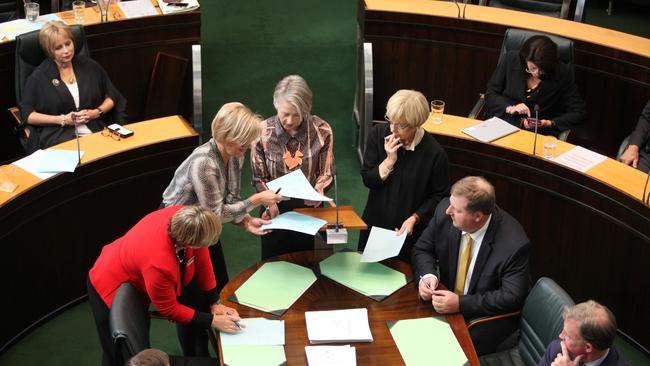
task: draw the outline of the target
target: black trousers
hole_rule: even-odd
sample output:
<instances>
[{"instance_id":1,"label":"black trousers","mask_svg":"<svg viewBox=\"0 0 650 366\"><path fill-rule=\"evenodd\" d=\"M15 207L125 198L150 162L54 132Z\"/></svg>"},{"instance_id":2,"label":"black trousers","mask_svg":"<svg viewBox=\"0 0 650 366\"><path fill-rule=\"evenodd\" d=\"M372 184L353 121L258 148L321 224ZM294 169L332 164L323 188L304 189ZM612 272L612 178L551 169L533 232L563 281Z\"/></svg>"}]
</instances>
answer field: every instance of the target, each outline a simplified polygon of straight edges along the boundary
<instances>
[{"instance_id":1,"label":"black trousers","mask_svg":"<svg viewBox=\"0 0 650 366\"><path fill-rule=\"evenodd\" d=\"M102 366L123 366L116 357L117 350L112 340L109 322L109 316L110 310L104 302L88 278L87 281L88 299L96 326L97 331L103 353L102 356ZM209 357L208 337L205 329L197 326L177 324L177 333L184 356L190 356ZM209 312L209 306L206 295L200 291L193 280L190 284L183 289L180 297L179 302L194 309Z\"/></svg>"},{"instance_id":2,"label":"black trousers","mask_svg":"<svg viewBox=\"0 0 650 366\"><path fill-rule=\"evenodd\" d=\"M314 249L314 236L289 230L280 230L274 229L271 233L261 236L261 254L262 260L283 254ZM280 202L278 206L280 214L291 211L295 208L303 208L307 207L302 199L292 199ZM260 211L260 215L265 211L263 206Z\"/></svg>"},{"instance_id":3,"label":"black trousers","mask_svg":"<svg viewBox=\"0 0 650 366\"><path fill-rule=\"evenodd\" d=\"M210 258L212 264L215 277L217 284L217 289L219 293L225 286L229 280L222 244L221 244L220 239L217 243L209 247Z\"/></svg>"}]
</instances>

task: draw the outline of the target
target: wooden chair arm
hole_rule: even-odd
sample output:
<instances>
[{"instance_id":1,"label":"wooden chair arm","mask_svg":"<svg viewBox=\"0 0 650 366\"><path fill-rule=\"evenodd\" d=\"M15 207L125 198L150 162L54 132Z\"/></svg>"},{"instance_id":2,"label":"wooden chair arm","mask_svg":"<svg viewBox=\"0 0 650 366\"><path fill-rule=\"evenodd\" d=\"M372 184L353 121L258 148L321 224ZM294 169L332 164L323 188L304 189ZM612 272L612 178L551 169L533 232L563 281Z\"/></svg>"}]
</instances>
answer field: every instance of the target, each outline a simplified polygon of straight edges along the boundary
<instances>
[{"instance_id":1,"label":"wooden chair arm","mask_svg":"<svg viewBox=\"0 0 650 366\"><path fill-rule=\"evenodd\" d=\"M516 311L518 312L514 312L503 314L492 316L483 317L477 318L470 320L467 324L468 329L470 329L475 326L495 320L517 316L520 314L520 311Z\"/></svg>"}]
</instances>

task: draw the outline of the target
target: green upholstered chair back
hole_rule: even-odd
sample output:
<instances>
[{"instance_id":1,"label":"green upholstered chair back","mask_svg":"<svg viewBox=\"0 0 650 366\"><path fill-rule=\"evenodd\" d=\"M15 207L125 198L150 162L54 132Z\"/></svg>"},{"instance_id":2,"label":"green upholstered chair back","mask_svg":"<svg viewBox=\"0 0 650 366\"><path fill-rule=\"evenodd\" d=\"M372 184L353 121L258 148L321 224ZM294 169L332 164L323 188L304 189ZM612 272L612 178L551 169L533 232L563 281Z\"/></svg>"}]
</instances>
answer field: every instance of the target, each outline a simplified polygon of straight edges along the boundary
<instances>
[{"instance_id":1,"label":"green upholstered chair back","mask_svg":"<svg viewBox=\"0 0 650 366\"><path fill-rule=\"evenodd\" d=\"M130 283L123 283L118 289L112 304L109 315L109 325L113 341L115 345L117 353L115 359L123 364L131 357L143 350L150 347L149 339L150 319L148 311L148 306L138 291Z\"/></svg>"},{"instance_id":2,"label":"green upholstered chair back","mask_svg":"<svg viewBox=\"0 0 650 366\"><path fill-rule=\"evenodd\" d=\"M520 328L520 339L518 347L519 354L525 365L537 365L549 344L557 338L563 327L563 322L562 313L565 306L575 304L570 296L555 282L551 278L542 277L537 282L529 294L525 302L522 312Z\"/></svg>"},{"instance_id":3,"label":"green upholstered chair back","mask_svg":"<svg viewBox=\"0 0 650 366\"><path fill-rule=\"evenodd\" d=\"M506 30L500 53L500 59L509 51L516 51L520 50L526 40L531 37L537 35L543 35L547 36L557 45L558 57L561 62L572 65L573 63L573 51L574 45L572 40L557 36L541 32L510 28Z\"/></svg>"}]
</instances>

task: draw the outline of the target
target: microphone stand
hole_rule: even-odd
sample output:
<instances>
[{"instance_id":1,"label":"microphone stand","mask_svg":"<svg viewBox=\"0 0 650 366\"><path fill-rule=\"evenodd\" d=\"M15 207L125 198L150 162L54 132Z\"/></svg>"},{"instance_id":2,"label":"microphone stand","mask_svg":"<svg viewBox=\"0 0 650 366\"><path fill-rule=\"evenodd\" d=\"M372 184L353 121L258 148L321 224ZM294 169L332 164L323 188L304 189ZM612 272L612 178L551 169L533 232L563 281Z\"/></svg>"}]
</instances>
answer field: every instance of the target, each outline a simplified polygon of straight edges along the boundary
<instances>
[{"instance_id":1,"label":"microphone stand","mask_svg":"<svg viewBox=\"0 0 650 366\"><path fill-rule=\"evenodd\" d=\"M458 10L457 18L461 19L461 13L460 6L458 4L457 0L453 0L453 1L456 6Z\"/></svg>"},{"instance_id":2,"label":"microphone stand","mask_svg":"<svg viewBox=\"0 0 650 366\"><path fill-rule=\"evenodd\" d=\"M76 126L76 115L73 113L72 115L73 127L76 140L78 157L78 161L77 166L80 166L81 159L80 148L80 141L78 132Z\"/></svg>"},{"instance_id":3,"label":"microphone stand","mask_svg":"<svg viewBox=\"0 0 650 366\"><path fill-rule=\"evenodd\" d=\"M650 170L647 175L644 187L642 198L643 203L647 205L650 204L650 192L646 195L647 190L648 186L648 183L650 179Z\"/></svg>"},{"instance_id":4,"label":"microphone stand","mask_svg":"<svg viewBox=\"0 0 650 366\"><path fill-rule=\"evenodd\" d=\"M335 197L334 199L336 208L335 206L336 220L334 225L329 224L326 231L328 244L343 244L347 243L347 229L343 228L340 222L339 217L338 187L337 182L337 176L336 172L333 172L334 185Z\"/></svg>"},{"instance_id":5,"label":"microphone stand","mask_svg":"<svg viewBox=\"0 0 650 366\"><path fill-rule=\"evenodd\" d=\"M466 5L467 7L468 0L464 0L464 5L463 10L462 17L463 19L467 18L465 17Z\"/></svg>"},{"instance_id":6,"label":"microphone stand","mask_svg":"<svg viewBox=\"0 0 650 366\"><path fill-rule=\"evenodd\" d=\"M538 127L539 119L538 115L539 111L539 105L537 104L536 103L534 107L535 115L535 119L536 119L534 131L534 141L533 152L533 156L536 156L536 145L538 133Z\"/></svg>"}]
</instances>

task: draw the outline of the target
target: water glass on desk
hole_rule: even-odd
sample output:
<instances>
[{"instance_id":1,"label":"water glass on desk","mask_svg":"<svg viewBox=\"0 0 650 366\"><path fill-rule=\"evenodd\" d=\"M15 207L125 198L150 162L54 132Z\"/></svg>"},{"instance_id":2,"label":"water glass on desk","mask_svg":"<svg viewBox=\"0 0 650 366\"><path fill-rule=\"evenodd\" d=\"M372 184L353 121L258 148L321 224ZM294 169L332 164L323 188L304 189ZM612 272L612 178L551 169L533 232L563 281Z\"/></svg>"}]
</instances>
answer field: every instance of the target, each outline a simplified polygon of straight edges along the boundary
<instances>
[{"instance_id":1,"label":"water glass on desk","mask_svg":"<svg viewBox=\"0 0 650 366\"><path fill-rule=\"evenodd\" d=\"M442 122L445 104L445 102L441 100L432 100L431 103L432 123L437 124L443 123Z\"/></svg>"},{"instance_id":2,"label":"water glass on desk","mask_svg":"<svg viewBox=\"0 0 650 366\"><path fill-rule=\"evenodd\" d=\"M84 20L84 14L86 5L85 1L81 0L77 0L72 3L72 5L75 23L79 24L83 24Z\"/></svg>"},{"instance_id":3,"label":"water glass on desk","mask_svg":"<svg viewBox=\"0 0 650 366\"><path fill-rule=\"evenodd\" d=\"M555 150L557 142L557 141L556 137L552 136L544 136L543 139L543 158L548 159L553 159L555 156Z\"/></svg>"},{"instance_id":4,"label":"water glass on desk","mask_svg":"<svg viewBox=\"0 0 650 366\"><path fill-rule=\"evenodd\" d=\"M24 4L25 16L27 20L31 22L35 22L37 19L39 15L40 11L40 7L38 3L30 2Z\"/></svg>"}]
</instances>

